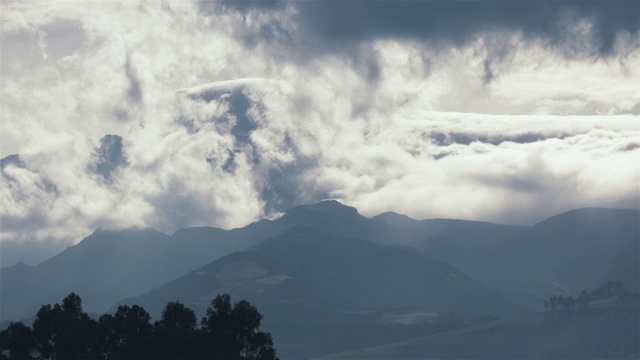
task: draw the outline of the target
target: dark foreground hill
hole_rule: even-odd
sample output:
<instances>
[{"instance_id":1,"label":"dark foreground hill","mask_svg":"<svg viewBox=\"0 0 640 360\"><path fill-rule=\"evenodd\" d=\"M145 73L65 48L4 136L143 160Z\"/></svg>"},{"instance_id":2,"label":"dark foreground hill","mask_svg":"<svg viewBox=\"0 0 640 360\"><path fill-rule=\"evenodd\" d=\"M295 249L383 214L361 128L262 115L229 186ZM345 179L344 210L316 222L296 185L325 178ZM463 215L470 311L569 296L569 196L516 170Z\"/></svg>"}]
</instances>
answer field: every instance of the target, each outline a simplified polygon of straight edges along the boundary
<instances>
[{"instance_id":1,"label":"dark foreground hill","mask_svg":"<svg viewBox=\"0 0 640 360\"><path fill-rule=\"evenodd\" d=\"M567 312L560 311L540 313L513 319L497 321L471 327L386 345L326 356L322 359L492 359L637 359L640 355L639 311L637 306L601 307L574 310Z\"/></svg>"},{"instance_id":2,"label":"dark foreground hill","mask_svg":"<svg viewBox=\"0 0 640 360\"><path fill-rule=\"evenodd\" d=\"M435 317L453 313L471 316L512 314L523 310L446 263L434 260L413 248L377 244L362 240L345 238L323 233L308 227L297 226L277 237L270 239L246 251L233 253L138 297L125 300L120 304L139 304L156 316L167 301L179 300L202 315L211 297L218 293L228 293L237 298L246 298L265 312L265 328L273 333L276 345L284 356L313 356L346 346L353 348L358 342L357 337L382 329L375 324L384 324L383 312L397 311L397 316L418 312ZM346 334L342 331L345 326L354 328L358 323L360 334ZM396 331L409 332L401 326ZM342 338L332 336L340 333Z\"/></svg>"}]
</instances>

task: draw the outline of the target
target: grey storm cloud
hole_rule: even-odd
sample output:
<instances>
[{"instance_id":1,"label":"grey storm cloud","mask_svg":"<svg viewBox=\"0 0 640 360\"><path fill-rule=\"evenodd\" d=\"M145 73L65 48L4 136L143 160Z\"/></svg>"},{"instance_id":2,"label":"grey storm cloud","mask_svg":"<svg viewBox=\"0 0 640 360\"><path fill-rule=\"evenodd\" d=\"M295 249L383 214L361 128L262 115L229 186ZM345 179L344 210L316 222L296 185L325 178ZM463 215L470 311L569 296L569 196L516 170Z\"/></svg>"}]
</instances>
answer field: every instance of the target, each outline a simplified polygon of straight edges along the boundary
<instances>
[{"instance_id":1,"label":"grey storm cloud","mask_svg":"<svg viewBox=\"0 0 640 360\"><path fill-rule=\"evenodd\" d=\"M200 5L203 11L218 14L231 12L241 14L235 32L250 49L260 44L272 44L274 56L282 62L292 61L306 63L325 55L338 55L350 59L350 65L375 86L380 79L382 66L378 54L370 45L373 40L397 40L410 41L427 46L432 49L462 48L482 38L485 49L482 78L484 85L488 85L503 72L503 67L510 62L518 43L524 41L541 44L566 58L591 59L616 56L620 34L627 34L636 39L640 28L640 2L634 1L398 1L224 1L220 2L202 1ZM272 18L257 25L255 19L266 13L274 14Z\"/></svg>"},{"instance_id":2,"label":"grey storm cloud","mask_svg":"<svg viewBox=\"0 0 640 360\"><path fill-rule=\"evenodd\" d=\"M638 33L640 20L638 16L640 5L637 1L436 1L398 1L302 1L293 3L297 13L295 18L296 24L307 31L306 36L316 35L331 41L324 43L328 46L362 42L375 38L402 38L431 41L435 44L460 46L473 40L479 33L501 30L521 32L525 38L538 38L546 40L551 45L561 48L568 45L567 31L581 20L591 21L595 51L598 55L607 55L612 53L617 35L622 31L633 33ZM287 2L267 1L211 2L205 1L200 4L206 10L231 10L246 13L252 11L281 11L291 4ZM273 35L262 28L255 36L268 38ZM278 31L283 31L281 26Z\"/></svg>"}]
</instances>

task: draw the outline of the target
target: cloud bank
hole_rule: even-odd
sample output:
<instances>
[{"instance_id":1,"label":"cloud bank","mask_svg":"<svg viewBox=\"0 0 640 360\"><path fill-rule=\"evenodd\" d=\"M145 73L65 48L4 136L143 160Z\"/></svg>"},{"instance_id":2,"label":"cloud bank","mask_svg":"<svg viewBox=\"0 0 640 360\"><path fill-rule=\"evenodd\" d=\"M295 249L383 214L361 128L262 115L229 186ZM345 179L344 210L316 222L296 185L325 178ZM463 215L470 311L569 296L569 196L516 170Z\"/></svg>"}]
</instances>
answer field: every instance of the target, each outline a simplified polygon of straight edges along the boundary
<instances>
[{"instance_id":1,"label":"cloud bank","mask_svg":"<svg viewBox=\"0 0 640 360\"><path fill-rule=\"evenodd\" d=\"M2 182L0 183L1 241L43 241L76 242L96 229L150 226L169 233L180 227L208 225L232 228L263 217L272 217L293 206L333 197L358 208L367 216L393 210L416 218L453 217L529 225L557 212L584 206L637 208L640 179L639 66L637 2L472 2L468 3L400 2L279 2L166 2L76 2L2 3L2 40L0 65Z\"/></svg>"}]
</instances>

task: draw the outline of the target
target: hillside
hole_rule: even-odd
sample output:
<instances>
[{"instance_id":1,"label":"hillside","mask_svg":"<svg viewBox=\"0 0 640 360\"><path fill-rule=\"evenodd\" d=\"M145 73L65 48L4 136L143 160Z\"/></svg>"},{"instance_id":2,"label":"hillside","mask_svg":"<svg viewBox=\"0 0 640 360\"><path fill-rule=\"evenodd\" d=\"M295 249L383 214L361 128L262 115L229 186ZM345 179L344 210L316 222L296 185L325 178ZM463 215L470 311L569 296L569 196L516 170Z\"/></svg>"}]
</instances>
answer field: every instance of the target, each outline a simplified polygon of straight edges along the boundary
<instances>
[{"instance_id":1,"label":"hillside","mask_svg":"<svg viewBox=\"0 0 640 360\"><path fill-rule=\"evenodd\" d=\"M325 348L325 353L340 346L335 341L349 344L349 338L333 339L330 333L339 331L343 324L361 324L368 331L376 331L375 323L381 321L381 311L401 310L406 313L416 309L431 313L435 316L453 312L466 315L502 315L520 312L519 308L448 264L437 261L412 248L377 244L361 240L332 236L304 226L297 226L277 237L270 239L246 251L233 253L138 297L125 300L120 304L139 304L157 317L165 302L178 299L201 315L216 293L227 293L236 298L245 298L256 304L265 315L265 328L272 332L279 349L290 356L310 356L319 350L308 351L314 347ZM309 333L307 352L296 352L300 338ZM316 330L321 325L326 333L317 334Z\"/></svg>"},{"instance_id":2,"label":"hillside","mask_svg":"<svg viewBox=\"0 0 640 360\"><path fill-rule=\"evenodd\" d=\"M570 211L549 218L531 227L504 226L485 223L456 222L455 220L427 220L407 224L406 218L401 226L410 227L423 226L424 237L412 245L452 265L469 274L489 287L512 299L533 307L541 307L542 299L553 293L577 293L583 289L596 288L609 281L621 281L630 290L637 291L640 281L640 276L638 255L640 251L640 212L636 210L585 208ZM447 231L429 232L427 223L432 229L449 227Z\"/></svg>"},{"instance_id":3,"label":"hillside","mask_svg":"<svg viewBox=\"0 0 640 360\"><path fill-rule=\"evenodd\" d=\"M544 260L544 264L540 262L522 263L534 268L539 276L546 276L569 288L572 293L584 288L600 287L604 281L622 281L628 289L637 289L640 282L640 274L637 270L640 247L640 211L630 210L595 208L585 208L571 211L551 217L535 225L529 233L527 239L528 246L524 258L534 259L539 258Z\"/></svg>"},{"instance_id":4,"label":"hillside","mask_svg":"<svg viewBox=\"0 0 640 360\"><path fill-rule=\"evenodd\" d=\"M536 303L540 304L539 297L548 297L552 293L576 294L583 289L597 288L609 281L619 281L632 291L637 291L640 283L640 277L638 255L640 251L640 211L631 210L596 208L585 208L570 211L549 218L537 224L515 243L509 262L499 264L500 268L506 270L491 279L484 281L490 287L525 296L537 296Z\"/></svg>"},{"instance_id":5,"label":"hillside","mask_svg":"<svg viewBox=\"0 0 640 360\"><path fill-rule=\"evenodd\" d=\"M483 359L637 359L640 355L639 313L637 305L629 307L597 307L568 312L545 312L518 318L492 322L472 327L419 338L392 344L325 356L321 359L463 359L468 358Z\"/></svg>"}]
</instances>

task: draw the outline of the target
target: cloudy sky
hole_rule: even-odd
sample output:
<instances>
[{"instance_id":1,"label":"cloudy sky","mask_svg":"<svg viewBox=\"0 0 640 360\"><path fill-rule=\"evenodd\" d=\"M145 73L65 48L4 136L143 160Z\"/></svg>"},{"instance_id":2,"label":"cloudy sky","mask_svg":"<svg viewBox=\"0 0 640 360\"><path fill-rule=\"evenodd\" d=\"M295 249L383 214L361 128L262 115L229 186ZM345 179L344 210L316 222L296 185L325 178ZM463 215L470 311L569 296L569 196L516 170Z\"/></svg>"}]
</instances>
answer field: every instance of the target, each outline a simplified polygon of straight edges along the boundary
<instances>
[{"instance_id":1,"label":"cloudy sky","mask_svg":"<svg viewBox=\"0 0 640 360\"><path fill-rule=\"evenodd\" d=\"M170 234L179 227L208 225L226 228L238 227L261 218L273 218L291 206L334 198L357 208L368 217L390 209L417 218L460 218L529 225L567 209L589 206L638 208L640 179L640 82L639 5L638 1L472 2L391 1L231 2L149 1L145 2L3 1L0 5L1 28L0 101L2 176L0 186L1 241L75 243L98 228L150 226Z\"/></svg>"}]
</instances>

